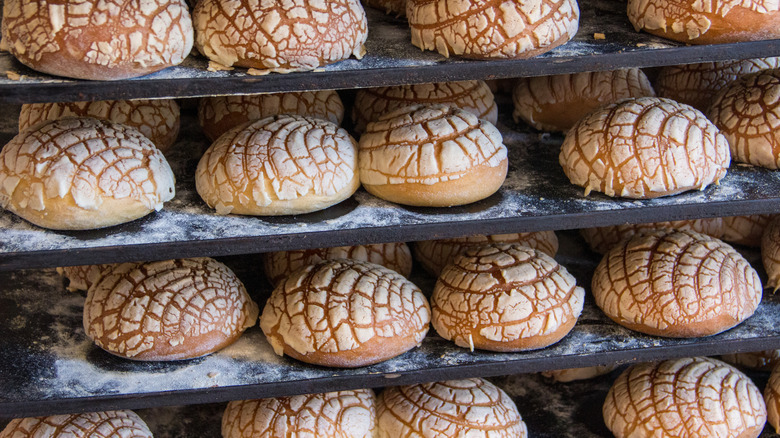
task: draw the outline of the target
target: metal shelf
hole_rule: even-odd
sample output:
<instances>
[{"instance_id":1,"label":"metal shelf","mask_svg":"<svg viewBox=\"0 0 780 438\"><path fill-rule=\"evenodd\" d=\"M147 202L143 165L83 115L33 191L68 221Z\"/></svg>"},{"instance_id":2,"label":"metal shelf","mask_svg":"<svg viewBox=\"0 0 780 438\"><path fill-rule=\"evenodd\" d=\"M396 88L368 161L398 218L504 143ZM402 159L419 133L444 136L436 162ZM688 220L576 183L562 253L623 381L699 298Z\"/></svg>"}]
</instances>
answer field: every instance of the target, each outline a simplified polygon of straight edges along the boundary
<instances>
[{"instance_id":1,"label":"metal shelf","mask_svg":"<svg viewBox=\"0 0 780 438\"><path fill-rule=\"evenodd\" d=\"M252 76L245 69L209 72L205 58L194 54L188 57L182 65L139 78L105 82L63 79L35 72L21 65L9 54L0 55L0 72L10 72L9 78L0 79L0 102L11 103L175 97L323 89L342 89L426 82L530 76L635 67L642 67L780 55L780 40L773 40L730 44L689 46L634 31L626 16L625 3L613 0L591 0L582 5L579 32L572 41L541 56L524 60L493 60L477 61L453 58L448 59L432 52L423 52L412 45L407 23L367 7L369 32L366 56L361 60L350 59L309 72ZM603 33L606 39L594 40L594 33Z\"/></svg>"}]
</instances>

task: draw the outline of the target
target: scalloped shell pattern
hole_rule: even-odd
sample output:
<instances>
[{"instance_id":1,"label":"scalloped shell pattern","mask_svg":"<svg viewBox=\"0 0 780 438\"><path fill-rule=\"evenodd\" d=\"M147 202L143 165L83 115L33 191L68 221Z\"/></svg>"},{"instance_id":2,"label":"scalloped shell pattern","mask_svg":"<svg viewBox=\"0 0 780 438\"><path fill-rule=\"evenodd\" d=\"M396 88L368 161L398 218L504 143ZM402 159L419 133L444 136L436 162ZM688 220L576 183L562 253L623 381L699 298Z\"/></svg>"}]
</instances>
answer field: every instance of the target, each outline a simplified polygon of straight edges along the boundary
<instances>
[{"instance_id":1,"label":"scalloped shell pattern","mask_svg":"<svg viewBox=\"0 0 780 438\"><path fill-rule=\"evenodd\" d=\"M39 437L62 438L86 437L93 438L110 438L114 437L131 438L152 438L152 433L142 419L132 411L128 410L111 411L24 418L12 419L0 434L0 438L35 438Z\"/></svg>"},{"instance_id":2,"label":"scalloped shell pattern","mask_svg":"<svg viewBox=\"0 0 780 438\"><path fill-rule=\"evenodd\" d=\"M583 237L591 249L597 253L604 254L619 243L635 235L648 231L662 229L687 230L693 231L711 236L717 238L721 238L724 232L723 218L703 218L697 219L637 224L623 224L611 226L581 229L580 233Z\"/></svg>"},{"instance_id":3,"label":"scalloped shell pattern","mask_svg":"<svg viewBox=\"0 0 780 438\"><path fill-rule=\"evenodd\" d=\"M80 290L86 291L95 283L99 281L102 276L113 268L116 264L98 264L96 265L87 265L60 267L57 268L57 272L68 280L67 290L72 292Z\"/></svg>"},{"instance_id":4,"label":"scalloped shell pattern","mask_svg":"<svg viewBox=\"0 0 780 438\"><path fill-rule=\"evenodd\" d=\"M761 245L762 236L767 225L778 215L764 214L758 215L732 216L723 218L724 230L722 240L734 244L758 247Z\"/></svg>"}]
</instances>

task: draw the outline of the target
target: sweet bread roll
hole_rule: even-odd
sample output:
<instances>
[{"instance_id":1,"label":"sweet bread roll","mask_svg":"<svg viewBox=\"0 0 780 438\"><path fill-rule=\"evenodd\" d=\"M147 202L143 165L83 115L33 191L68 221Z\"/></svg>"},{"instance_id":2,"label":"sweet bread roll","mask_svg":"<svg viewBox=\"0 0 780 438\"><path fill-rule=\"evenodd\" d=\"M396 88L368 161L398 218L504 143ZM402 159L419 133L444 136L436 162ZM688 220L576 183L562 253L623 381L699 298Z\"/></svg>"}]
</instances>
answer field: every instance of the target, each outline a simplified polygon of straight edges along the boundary
<instances>
[{"instance_id":1,"label":"sweet bread roll","mask_svg":"<svg viewBox=\"0 0 780 438\"><path fill-rule=\"evenodd\" d=\"M485 82L480 80L467 81L431 83L381 87L361 89L357 91L352 112L355 132L364 133L367 124L378 119L382 115L410 105L419 104L438 104L451 105L471 113L493 124L497 124L498 112L493 94Z\"/></svg>"},{"instance_id":2,"label":"sweet bread roll","mask_svg":"<svg viewBox=\"0 0 780 438\"><path fill-rule=\"evenodd\" d=\"M41 437L54 438L109 438L118 437L151 438L154 436L144 421L132 411L128 410L111 411L57 415L42 417L19 418L11 420L0 434L0 438L37 438Z\"/></svg>"},{"instance_id":3,"label":"sweet bread roll","mask_svg":"<svg viewBox=\"0 0 780 438\"><path fill-rule=\"evenodd\" d=\"M405 18L406 14L406 0L363 0L363 3L368 6L385 11L387 14L391 14L396 16L400 18Z\"/></svg>"},{"instance_id":4,"label":"sweet bread roll","mask_svg":"<svg viewBox=\"0 0 780 438\"><path fill-rule=\"evenodd\" d=\"M116 265L112 264L99 264L95 265L86 265L62 267L57 267L57 272L68 280L67 290L73 292L81 290L86 291L95 283L99 281L103 274L111 270Z\"/></svg>"},{"instance_id":5,"label":"sweet bread roll","mask_svg":"<svg viewBox=\"0 0 780 438\"><path fill-rule=\"evenodd\" d=\"M22 105L19 121L19 131L24 130L33 125L48 120L54 120L69 117L90 117L130 126L137 129L154 143L163 152L167 152L177 139L180 125L180 108L173 99L156 99L154 100L133 100L53 103L35 104L26 104Z\"/></svg>"},{"instance_id":6,"label":"sweet bread roll","mask_svg":"<svg viewBox=\"0 0 780 438\"><path fill-rule=\"evenodd\" d=\"M360 137L359 156L361 182L368 192L380 198L405 205L439 207L468 204L488 197L498 190L505 179L508 166L507 151L500 133L495 126L463 110L442 105L424 106L415 104L381 116L377 121L368 124L366 132Z\"/></svg>"},{"instance_id":7,"label":"sweet bread roll","mask_svg":"<svg viewBox=\"0 0 780 438\"><path fill-rule=\"evenodd\" d=\"M596 109L624 98L650 96L656 96L646 75L638 67L620 70L519 78L516 83L513 93L514 112L513 117L516 122L523 121L536 129L548 131L566 131L584 116Z\"/></svg>"},{"instance_id":8,"label":"sweet bread roll","mask_svg":"<svg viewBox=\"0 0 780 438\"><path fill-rule=\"evenodd\" d=\"M131 221L161 209L164 203L174 197L174 176L163 154L138 130L120 124L88 118L67 118L35 125L19 133L0 152L0 205L35 225L56 230L80 230L106 227Z\"/></svg>"},{"instance_id":9,"label":"sweet bread roll","mask_svg":"<svg viewBox=\"0 0 780 438\"><path fill-rule=\"evenodd\" d=\"M341 124L344 114L344 108L341 100L337 92L333 90L323 90L311 92L297 92L234 96L223 96L205 97L199 100L198 115L200 125L207 137L213 141L230 129L248 122L282 114L294 114L315 117L327 120L337 125Z\"/></svg>"},{"instance_id":10,"label":"sweet bread roll","mask_svg":"<svg viewBox=\"0 0 780 438\"><path fill-rule=\"evenodd\" d=\"M320 66L346 59L353 55L359 59L365 54L364 44L367 37L367 21L364 9L358 0L297 0L262 2L246 0L199 0L193 11L193 20L196 33L195 46L204 56L222 65L254 68L271 72L287 73L285 72L312 70Z\"/></svg>"},{"instance_id":11,"label":"sweet bread roll","mask_svg":"<svg viewBox=\"0 0 780 438\"><path fill-rule=\"evenodd\" d=\"M690 231L659 230L635 236L610 250L596 268L592 281L592 292L597 305L615 322L630 329L657 336L674 337L698 337L716 334L735 326L752 315L761 301L762 287L757 273L741 255L728 245L714 238Z\"/></svg>"},{"instance_id":12,"label":"sweet bread roll","mask_svg":"<svg viewBox=\"0 0 780 438\"><path fill-rule=\"evenodd\" d=\"M323 209L349 198L359 187L357 144L345 130L330 122L315 118L295 115L280 115L259 120L248 125L236 127L223 135L211 145L201 158L196 170L196 189L203 200L219 214L272 215L285 215L307 213Z\"/></svg>"},{"instance_id":13,"label":"sweet bread roll","mask_svg":"<svg viewBox=\"0 0 780 438\"><path fill-rule=\"evenodd\" d=\"M780 68L780 57L771 57L740 60L734 60L660 67L654 85L658 96L668 98L678 102L690 105L703 112L707 111L713 97L728 84L743 75L767 69Z\"/></svg>"},{"instance_id":14,"label":"sweet bread roll","mask_svg":"<svg viewBox=\"0 0 780 438\"><path fill-rule=\"evenodd\" d=\"M528 436L527 428L511 398L501 389L481 378L465 379L387 388L377 397L377 418L378 438L418 437L425 438L451 437L496 438L524 438Z\"/></svg>"},{"instance_id":15,"label":"sweet bread roll","mask_svg":"<svg viewBox=\"0 0 780 438\"><path fill-rule=\"evenodd\" d=\"M774 367L771 373L763 394L766 405L768 422L772 425L776 433L780 431L780 368Z\"/></svg>"},{"instance_id":16,"label":"sweet bread roll","mask_svg":"<svg viewBox=\"0 0 780 438\"><path fill-rule=\"evenodd\" d=\"M35 70L54 75L83 79L104 80L122 79L144 75L181 63L190 52L193 44L193 29L188 7L184 0L116 0L73 2L50 0L5 0L3 7L2 30L3 43L20 62Z\"/></svg>"},{"instance_id":17,"label":"sweet bread roll","mask_svg":"<svg viewBox=\"0 0 780 438\"><path fill-rule=\"evenodd\" d=\"M715 0L704 2L693 0L628 0L627 12L629 20L637 31L642 30L652 34L673 40L691 44L714 44L773 39L780 38L780 4L772 0L749 0L737 3L726 0Z\"/></svg>"},{"instance_id":18,"label":"sweet bread roll","mask_svg":"<svg viewBox=\"0 0 780 438\"><path fill-rule=\"evenodd\" d=\"M723 218L724 230L722 240L734 244L756 247L761 246L762 236L766 228L775 216L775 215L763 214L759 215L733 216Z\"/></svg>"},{"instance_id":19,"label":"sweet bread roll","mask_svg":"<svg viewBox=\"0 0 780 438\"><path fill-rule=\"evenodd\" d=\"M347 259L365 261L383 266L397 272L407 278L412 272L412 258L410 250L405 242L374 244L347 246L316 249L283 251L263 254L263 264L265 273L271 284L275 287L294 271L304 266L317 263L324 260Z\"/></svg>"},{"instance_id":20,"label":"sweet bread roll","mask_svg":"<svg viewBox=\"0 0 780 438\"><path fill-rule=\"evenodd\" d=\"M149 361L190 359L212 353L231 344L238 339L245 329L254 325L258 314L258 307L248 295L242 283L228 267L210 258L195 258L143 263L126 263L118 265L106 273L89 289L84 307L83 321L85 333L99 347L112 354L129 359Z\"/></svg>"},{"instance_id":21,"label":"sweet bread roll","mask_svg":"<svg viewBox=\"0 0 780 438\"><path fill-rule=\"evenodd\" d=\"M376 422L375 401L374 392L368 388L327 393L251 400L232 401L228 403L222 418L222 438L261 438L304 437L365 438L374 436Z\"/></svg>"},{"instance_id":22,"label":"sweet bread roll","mask_svg":"<svg viewBox=\"0 0 780 438\"><path fill-rule=\"evenodd\" d=\"M725 363L714 359L699 357L638 364L630 367L620 375L608 392L603 407L603 415L606 425L616 438L677 437L681 438L714 437L754 438L759 436L766 422L767 410L758 388L747 376Z\"/></svg>"},{"instance_id":23,"label":"sweet bread roll","mask_svg":"<svg viewBox=\"0 0 780 438\"><path fill-rule=\"evenodd\" d=\"M721 355L721 359L731 364L741 367L763 371L771 371L776 365L780 363L780 350L763 350L765 351L737 353Z\"/></svg>"},{"instance_id":24,"label":"sweet bread roll","mask_svg":"<svg viewBox=\"0 0 780 438\"><path fill-rule=\"evenodd\" d=\"M368 262L341 259L324 261L298 270L276 287L262 312L260 326L277 354L286 354L296 359L317 365L337 367L357 367L377 363L399 355L420 344L428 330L431 308L419 288L394 271Z\"/></svg>"},{"instance_id":25,"label":"sweet bread roll","mask_svg":"<svg viewBox=\"0 0 780 438\"><path fill-rule=\"evenodd\" d=\"M476 235L457 238L423 241L415 242L414 247L415 260L425 269L434 276L438 277L444 267L454 261L456 257L467 249L495 243L502 243L506 244L517 243L539 250L552 257L556 255L558 248L558 240L554 231L543 231L539 232L515 233L496 235Z\"/></svg>"},{"instance_id":26,"label":"sweet bread roll","mask_svg":"<svg viewBox=\"0 0 780 438\"><path fill-rule=\"evenodd\" d=\"M593 189L611 196L645 199L676 194L689 190L702 189L724 177L730 163L728 141L702 113L689 106L663 98L644 97L625 100L599 109L582 119L572 127L565 137L559 158L561 166L572 183L584 187L586 196Z\"/></svg>"},{"instance_id":27,"label":"sweet bread roll","mask_svg":"<svg viewBox=\"0 0 780 438\"><path fill-rule=\"evenodd\" d=\"M780 169L780 95L780 69L776 69L750 74L738 79L731 83L715 97L706 113L708 117L720 130L729 142L732 160L772 169Z\"/></svg>"},{"instance_id":28,"label":"sweet bread roll","mask_svg":"<svg viewBox=\"0 0 780 438\"><path fill-rule=\"evenodd\" d=\"M472 58L529 58L546 52L569 41L578 31L579 9L576 0L534 0L522 2L495 2L480 0L466 2L453 0L408 0L407 5L407 17L411 30L412 44L424 50L435 50L447 58L452 54Z\"/></svg>"},{"instance_id":29,"label":"sweet bread roll","mask_svg":"<svg viewBox=\"0 0 780 438\"><path fill-rule=\"evenodd\" d=\"M607 374L617 368L617 365L606 365L604 366L597 366L565 369L544 371L541 374L557 382L564 383L575 381L592 379L599 376Z\"/></svg>"},{"instance_id":30,"label":"sweet bread roll","mask_svg":"<svg viewBox=\"0 0 780 438\"><path fill-rule=\"evenodd\" d=\"M724 227L722 218L704 218L702 219L696 219L638 224L624 224L612 226L588 228L579 230L581 235L592 250L603 255L620 242L642 232L661 229L686 230L693 231L714 237L719 238L723 235Z\"/></svg>"},{"instance_id":31,"label":"sweet bread roll","mask_svg":"<svg viewBox=\"0 0 780 438\"><path fill-rule=\"evenodd\" d=\"M780 286L780 216L774 218L764 230L761 241L761 253L763 265L768 277L766 287L776 291Z\"/></svg>"},{"instance_id":32,"label":"sweet bread roll","mask_svg":"<svg viewBox=\"0 0 780 438\"><path fill-rule=\"evenodd\" d=\"M441 272L431 297L432 323L438 334L462 347L504 352L523 351L543 348L559 341L573 328L583 308L584 289L576 285L576 279L551 257L539 251L517 244L493 244L466 250Z\"/></svg>"}]
</instances>

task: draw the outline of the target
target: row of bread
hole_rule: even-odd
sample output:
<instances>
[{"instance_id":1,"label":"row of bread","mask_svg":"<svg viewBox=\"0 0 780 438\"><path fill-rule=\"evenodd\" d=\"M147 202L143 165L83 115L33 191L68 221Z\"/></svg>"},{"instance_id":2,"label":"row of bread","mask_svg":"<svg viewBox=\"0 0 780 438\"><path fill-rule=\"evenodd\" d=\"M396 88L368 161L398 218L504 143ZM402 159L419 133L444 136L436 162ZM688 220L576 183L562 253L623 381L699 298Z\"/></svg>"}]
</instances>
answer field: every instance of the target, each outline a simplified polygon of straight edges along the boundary
<instances>
[{"instance_id":1,"label":"row of bread","mask_svg":"<svg viewBox=\"0 0 780 438\"><path fill-rule=\"evenodd\" d=\"M521 438L542 433L528 428L521 415L521 411L545 400L519 400L520 408L505 391L484 379L472 378L385 388L377 396L369 389L228 402L222 415L221 430L223 438L315 438L319 437L390 438L498 437ZM763 394L750 378L732 366L715 359L697 357L638 364L630 367L617 377L607 394L602 407L603 421L616 438L674 437L678 438L709 437L729 437L754 438L760 435L767 420L777 429L780 409L780 368L773 372ZM49 437L53 438L127 436L143 438L153 435L144 421L132 411L126 410L13 419L0 434L0 438Z\"/></svg>"}]
</instances>

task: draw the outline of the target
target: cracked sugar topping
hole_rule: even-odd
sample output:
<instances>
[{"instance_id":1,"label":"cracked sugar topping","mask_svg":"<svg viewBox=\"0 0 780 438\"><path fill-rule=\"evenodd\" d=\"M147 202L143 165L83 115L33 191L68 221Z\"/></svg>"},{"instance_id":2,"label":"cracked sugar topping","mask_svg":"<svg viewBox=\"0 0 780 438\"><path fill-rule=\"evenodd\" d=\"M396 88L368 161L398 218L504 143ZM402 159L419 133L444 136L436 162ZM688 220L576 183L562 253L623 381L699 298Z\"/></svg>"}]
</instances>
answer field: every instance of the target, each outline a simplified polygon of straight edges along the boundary
<instances>
[{"instance_id":1,"label":"cracked sugar topping","mask_svg":"<svg viewBox=\"0 0 780 438\"><path fill-rule=\"evenodd\" d=\"M56 415L44 417L22 418L12 420L0 434L0 438L30 438L43 436L55 438L62 437L79 437L102 438L120 437L125 438L152 438L152 433L142 419L131 410L117 410L76 414Z\"/></svg>"}]
</instances>

